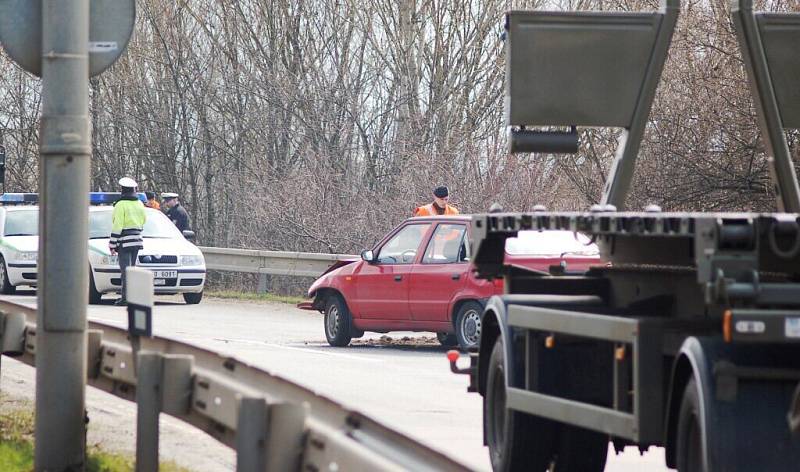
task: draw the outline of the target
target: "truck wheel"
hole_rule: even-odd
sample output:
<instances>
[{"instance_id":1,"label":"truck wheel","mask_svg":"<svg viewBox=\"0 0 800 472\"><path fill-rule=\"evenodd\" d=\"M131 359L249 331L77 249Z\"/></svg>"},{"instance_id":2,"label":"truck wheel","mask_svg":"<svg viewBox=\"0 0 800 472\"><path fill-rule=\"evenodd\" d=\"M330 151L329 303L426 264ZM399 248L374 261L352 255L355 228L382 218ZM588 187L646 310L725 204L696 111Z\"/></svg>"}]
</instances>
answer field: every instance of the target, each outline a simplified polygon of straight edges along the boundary
<instances>
[{"instance_id":1,"label":"truck wheel","mask_svg":"<svg viewBox=\"0 0 800 472\"><path fill-rule=\"evenodd\" d=\"M702 456L702 423L699 418L700 404L698 390L695 380L691 378L684 391L678 418L677 441L676 448L677 464L679 472L704 472Z\"/></svg>"},{"instance_id":2,"label":"truck wheel","mask_svg":"<svg viewBox=\"0 0 800 472\"><path fill-rule=\"evenodd\" d=\"M455 331L459 346L464 350L472 348L477 348L480 342L482 307L478 302L470 301L461 305L455 317Z\"/></svg>"},{"instance_id":3,"label":"truck wheel","mask_svg":"<svg viewBox=\"0 0 800 472\"><path fill-rule=\"evenodd\" d=\"M604 470L608 452L608 438L605 434L577 427L562 424L559 436L560 442L557 455L555 470L562 472L589 472L593 471L600 472Z\"/></svg>"},{"instance_id":4,"label":"truck wheel","mask_svg":"<svg viewBox=\"0 0 800 472\"><path fill-rule=\"evenodd\" d=\"M331 346L341 347L349 345L352 338L351 329L352 320L347 306L339 296L332 296L327 300L324 317L325 334L328 342Z\"/></svg>"},{"instance_id":5,"label":"truck wheel","mask_svg":"<svg viewBox=\"0 0 800 472\"><path fill-rule=\"evenodd\" d=\"M4 258L0 255L0 293L11 295L16 293L16 287L10 283L6 264Z\"/></svg>"},{"instance_id":6,"label":"truck wheel","mask_svg":"<svg viewBox=\"0 0 800 472\"><path fill-rule=\"evenodd\" d=\"M551 421L508 409L506 405L506 379L502 338L498 337L492 350L488 365L486 391L483 404L484 410L484 428L493 470L505 472L520 470L540 472L548 468L553 456L553 441L555 426Z\"/></svg>"},{"instance_id":7,"label":"truck wheel","mask_svg":"<svg viewBox=\"0 0 800 472\"><path fill-rule=\"evenodd\" d=\"M89 273L89 304L96 305L101 303L102 294L96 289L96 285L93 277L91 267Z\"/></svg>"},{"instance_id":8,"label":"truck wheel","mask_svg":"<svg viewBox=\"0 0 800 472\"><path fill-rule=\"evenodd\" d=\"M459 344L455 334L443 333L440 332L436 334L437 339L440 344L445 347L454 347Z\"/></svg>"}]
</instances>

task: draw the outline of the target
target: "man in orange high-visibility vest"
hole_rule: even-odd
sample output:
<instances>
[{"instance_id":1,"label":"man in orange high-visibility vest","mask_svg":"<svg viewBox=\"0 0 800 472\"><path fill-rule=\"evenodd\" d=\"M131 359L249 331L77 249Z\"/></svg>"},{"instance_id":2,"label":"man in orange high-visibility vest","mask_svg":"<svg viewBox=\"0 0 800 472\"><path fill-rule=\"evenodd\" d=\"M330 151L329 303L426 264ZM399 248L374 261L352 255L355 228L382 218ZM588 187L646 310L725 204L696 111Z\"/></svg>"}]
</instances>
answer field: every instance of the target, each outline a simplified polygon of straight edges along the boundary
<instances>
[{"instance_id":1,"label":"man in orange high-visibility vest","mask_svg":"<svg viewBox=\"0 0 800 472\"><path fill-rule=\"evenodd\" d=\"M427 205L417 207L414 212L414 216L426 216L449 215L458 215L460 210L448 204L449 196L449 189L445 186L439 186L433 190L434 201Z\"/></svg>"}]
</instances>

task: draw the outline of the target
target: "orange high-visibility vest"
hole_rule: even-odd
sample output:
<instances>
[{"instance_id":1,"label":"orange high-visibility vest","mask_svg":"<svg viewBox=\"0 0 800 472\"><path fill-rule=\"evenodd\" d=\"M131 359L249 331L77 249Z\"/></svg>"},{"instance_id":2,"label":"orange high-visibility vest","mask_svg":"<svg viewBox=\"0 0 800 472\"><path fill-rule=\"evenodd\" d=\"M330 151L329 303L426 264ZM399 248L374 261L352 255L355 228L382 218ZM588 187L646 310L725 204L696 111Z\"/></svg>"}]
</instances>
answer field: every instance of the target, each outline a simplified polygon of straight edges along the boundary
<instances>
[{"instance_id":1,"label":"orange high-visibility vest","mask_svg":"<svg viewBox=\"0 0 800 472\"><path fill-rule=\"evenodd\" d=\"M434 208L435 202L427 205L421 206L416 208L414 212L414 216L440 216L438 212ZM458 209L448 204L447 204L444 211L443 215L457 215L460 213Z\"/></svg>"}]
</instances>

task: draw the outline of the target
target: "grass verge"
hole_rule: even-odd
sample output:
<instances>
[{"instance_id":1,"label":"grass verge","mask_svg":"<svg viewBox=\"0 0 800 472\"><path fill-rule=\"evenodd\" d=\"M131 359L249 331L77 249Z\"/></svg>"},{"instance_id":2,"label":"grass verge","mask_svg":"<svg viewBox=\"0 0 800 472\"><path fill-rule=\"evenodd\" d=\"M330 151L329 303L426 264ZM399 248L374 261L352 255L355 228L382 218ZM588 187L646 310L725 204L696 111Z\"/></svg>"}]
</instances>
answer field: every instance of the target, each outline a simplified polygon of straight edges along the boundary
<instances>
[{"instance_id":1,"label":"grass verge","mask_svg":"<svg viewBox=\"0 0 800 472\"><path fill-rule=\"evenodd\" d=\"M241 292L230 290L224 290L220 291L206 291L204 295L211 297L240 300L257 301L277 302L289 304L296 304L305 300L305 298L296 296L283 296L266 293Z\"/></svg>"},{"instance_id":2,"label":"grass verge","mask_svg":"<svg viewBox=\"0 0 800 472\"><path fill-rule=\"evenodd\" d=\"M34 416L31 410L20 409L0 414L0 470L4 472L28 472L34 470ZM129 472L134 470L134 459L128 456L105 452L95 447L88 449L86 472ZM159 471L168 472L191 472L190 471L171 462L162 462L159 467Z\"/></svg>"}]
</instances>

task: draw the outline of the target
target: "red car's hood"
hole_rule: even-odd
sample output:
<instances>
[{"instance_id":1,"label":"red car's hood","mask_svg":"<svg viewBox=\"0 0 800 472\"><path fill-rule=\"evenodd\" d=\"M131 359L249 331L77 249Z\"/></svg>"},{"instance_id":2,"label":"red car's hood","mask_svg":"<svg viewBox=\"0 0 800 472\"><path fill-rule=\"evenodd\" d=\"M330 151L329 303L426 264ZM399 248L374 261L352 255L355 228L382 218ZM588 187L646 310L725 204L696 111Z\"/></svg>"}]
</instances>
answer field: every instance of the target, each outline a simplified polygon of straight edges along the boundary
<instances>
[{"instance_id":1,"label":"red car's hood","mask_svg":"<svg viewBox=\"0 0 800 472\"><path fill-rule=\"evenodd\" d=\"M357 262L362 260L359 258L349 258L347 259L339 260L335 262L329 267L313 282L308 291L308 296L312 296L321 287L329 286L334 279L341 275L351 274L357 266Z\"/></svg>"},{"instance_id":2,"label":"red car's hood","mask_svg":"<svg viewBox=\"0 0 800 472\"><path fill-rule=\"evenodd\" d=\"M326 269L318 278L323 276L341 267L351 264L362 259L359 258L346 258L348 259L338 260Z\"/></svg>"}]
</instances>

